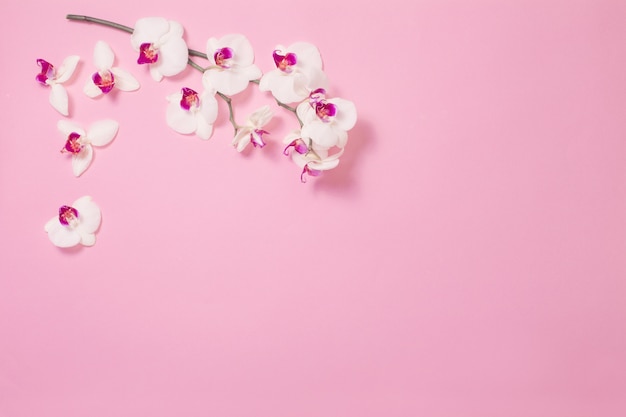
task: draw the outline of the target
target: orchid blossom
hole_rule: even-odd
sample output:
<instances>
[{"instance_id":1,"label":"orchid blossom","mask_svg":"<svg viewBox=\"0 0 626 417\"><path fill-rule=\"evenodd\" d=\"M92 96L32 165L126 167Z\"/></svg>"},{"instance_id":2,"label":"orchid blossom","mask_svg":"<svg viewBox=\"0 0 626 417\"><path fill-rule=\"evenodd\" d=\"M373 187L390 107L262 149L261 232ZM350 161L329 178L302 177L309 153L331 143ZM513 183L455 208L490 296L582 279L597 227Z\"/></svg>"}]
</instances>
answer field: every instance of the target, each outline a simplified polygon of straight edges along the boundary
<instances>
[{"instance_id":1,"label":"orchid blossom","mask_svg":"<svg viewBox=\"0 0 626 417\"><path fill-rule=\"evenodd\" d=\"M95 233L99 228L101 221L101 212L99 207L95 204L90 196L83 196L72 203L71 206L64 205L59 208L59 214L51 219L45 224L44 229L48 234L50 240L56 247L66 248L75 246L79 244L87 246L93 246L96 240Z\"/></svg>"},{"instance_id":2,"label":"orchid blossom","mask_svg":"<svg viewBox=\"0 0 626 417\"><path fill-rule=\"evenodd\" d=\"M103 120L95 123L86 131L81 127L66 120L59 120L57 127L67 140L61 151L63 153L70 153L72 156L72 167L74 175L78 177L88 168L92 161L93 157L93 146L105 146L113 140L117 133L119 125L115 120Z\"/></svg>"},{"instance_id":3,"label":"orchid blossom","mask_svg":"<svg viewBox=\"0 0 626 417\"><path fill-rule=\"evenodd\" d=\"M283 152L286 156L290 155L292 160L302 169L300 178L303 183L307 182L307 176L319 176L324 171L332 169L338 166L339 162L339 158L344 152L343 147L331 155L326 149L316 149L314 142L302 134L300 130L291 131L282 141L287 145Z\"/></svg>"},{"instance_id":4,"label":"orchid blossom","mask_svg":"<svg viewBox=\"0 0 626 417\"><path fill-rule=\"evenodd\" d=\"M136 23L131 38L131 43L134 49L139 52L138 64L149 64L152 78L156 81L160 81L165 76L173 76L178 74L186 68L188 61L189 52L186 44L182 37L184 31L182 25L177 22L158 17L152 17L139 19Z\"/></svg>"},{"instance_id":5,"label":"orchid blossom","mask_svg":"<svg viewBox=\"0 0 626 417\"><path fill-rule=\"evenodd\" d=\"M103 41L98 41L95 46L93 58L97 71L88 80L83 90L86 95L92 98L98 97L103 94L107 94L115 88L124 91L132 91L137 90L140 86L138 81L128 72L117 67L113 67L115 56L113 51L109 45Z\"/></svg>"},{"instance_id":6,"label":"orchid blossom","mask_svg":"<svg viewBox=\"0 0 626 417\"><path fill-rule=\"evenodd\" d=\"M321 149L328 149L336 146L341 148L345 147L348 137L347 131L353 128L356 123L357 117L356 107L353 102L339 98L326 99L324 89L317 89L310 94L309 100L305 101L298 105L296 110L299 118L303 123L302 132L303 136L310 137L313 142Z\"/></svg>"},{"instance_id":7,"label":"orchid blossom","mask_svg":"<svg viewBox=\"0 0 626 417\"><path fill-rule=\"evenodd\" d=\"M230 34L219 39L211 38L207 41L207 55L210 65L204 73L202 78L205 88L209 89L213 89L225 95L230 96L234 95L244 90L250 81L260 78L262 74L261 70L254 63L254 52L252 46L249 41L244 35L238 34Z\"/></svg>"},{"instance_id":8,"label":"orchid blossom","mask_svg":"<svg viewBox=\"0 0 626 417\"><path fill-rule=\"evenodd\" d=\"M37 63L41 68L40 73L36 75L36 80L43 85L51 87L49 99L51 105L60 113L65 116L69 116L68 105L68 97L66 89L62 84L68 81L73 74L80 58L78 55L73 55L66 58L58 69L48 62L42 59L37 59Z\"/></svg>"},{"instance_id":9,"label":"orchid blossom","mask_svg":"<svg viewBox=\"0 0 626 417\"><path fill-rule=\"evenodd\" d=\"M316 46L303 42L297 42L287 48L281 45L277 46L273 53L273 59L277 69L265 73L259 84L260 91L270 91L277 100L283 103L290 103L299 102L305 99L310 91L327 86L327 78L322 69L322 58Z\"/></svg>"},{"instance_id":10,"label":"orchid blossom","mask_svg":"<svg viewBox=\"0 0 626 417\"><path fill-rule=\"evenodd\" d=\"M194 133L202 139L207 140L210 138L213 132L213 126L218 114L218 106L214 92L207 91L199 96L197 92L189 88L182 88L180 93L171 94L168 98L169 104L166 113L166 121L168 125L177 132L183 134L189 134Z\"/></svg>"},{"instance_id":11,"label":"orchid blossom","mask_svg":"<svg viewBox=\"0 0 626 417\"><path fill-rule=\"evenodd\" d=\"M235 146L238 152L242 152L246 148L248 144L252 143L253 146L261 148L265 146L265 142L263 140L263 135L270 133L262 129L272 118L273 114L269 106L265 106L252 113L247 119L245 125L239 128L232 142L233 146Z\"/></svg>"}]
</instances>

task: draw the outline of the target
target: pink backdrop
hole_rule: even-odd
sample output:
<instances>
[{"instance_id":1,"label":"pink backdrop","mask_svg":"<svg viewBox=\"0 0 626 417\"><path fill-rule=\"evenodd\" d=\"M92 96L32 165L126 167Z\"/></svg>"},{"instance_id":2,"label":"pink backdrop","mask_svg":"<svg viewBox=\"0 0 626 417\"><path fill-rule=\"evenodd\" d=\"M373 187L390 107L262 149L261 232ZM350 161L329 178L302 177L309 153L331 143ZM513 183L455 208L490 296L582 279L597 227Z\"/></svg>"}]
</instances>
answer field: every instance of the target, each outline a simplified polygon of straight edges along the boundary
<instances>
[{"instance_id":1,"label":"pink backdrop","mask_svg":"<svg viewBox=\"0 0 626 417\"><path fill-rule=\"evenodd\" d=\"M88 2L63 0L3 3L0 31L2 132L0 150L0 417L194 417L625 416L626 408L626 1L387 1L382 2L190 1L158 5L145 0ZM181 75L156 84L136 61L127 33L65 19L65 13L87 14L131 25L140 17L161 16L182 22L189 46L202 50L208 37L242 32L251 40L260 69L271 70L273 46L303 40L319 46L334 95L354 101L360 114L341 164L335 171L301 185L298 168L282 155L281 138L296 125L291 116L277 107L267 147L239 154L230 147L231 129L224 104L211 141L176 134L165 123L166 96L185 86L200 88L200 74L190 68ZM37 57L57 63L72 53L83 60L68 88L73 122L85 125L106 117L120 121L120 131L113 144L97 151L94 163L82 177L74 179L56 123L61 117L48 104L48 91L35 82ZM104 212L95 247L61 250L50 244L42 226L60 207L88 193ZM80 90L93 69L91 53L97 40L106 40L116 52L118 65L136 74L142 89L91 101ZM234 101L239 117L273 100L253 87Z\"/></svg>"}]
</instances>

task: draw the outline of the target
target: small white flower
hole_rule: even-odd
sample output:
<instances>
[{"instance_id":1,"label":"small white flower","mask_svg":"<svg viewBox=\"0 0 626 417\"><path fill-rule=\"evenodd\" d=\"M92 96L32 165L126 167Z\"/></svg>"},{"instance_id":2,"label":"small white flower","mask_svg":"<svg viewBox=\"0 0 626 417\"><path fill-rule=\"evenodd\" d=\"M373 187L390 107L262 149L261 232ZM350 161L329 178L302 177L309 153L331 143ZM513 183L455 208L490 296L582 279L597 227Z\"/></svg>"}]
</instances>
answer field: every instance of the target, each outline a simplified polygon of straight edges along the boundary
<instances>
[{"instance_id":1,"label":"small white flower","mask_svg":"<svg viewBox=\"0 0 626 417\"><path fill-rule=\"evenodd\" d=\"M71 206L64 205L59 208L59 215L52 218L45 224L44 229L48 234L50 241L56 246L63 248L71 247L81 244L87 246L93 246L96 240L95 233L99 228L101 221L101 213L100 209L92 200L91 196L84 196L74 201Z\"/></svg>"},{"instance_id":2,"label":"small white flower","mask_svg":"<svg viewBox=\"0 0 626 417\"><path fill-rule=\"evenodd\" d=\"M218 105L213 92L207 91L200 96L193 90L189 88L182 88L180 93L171 94L167 99L169 103L166 113L166 121L168 125L177 132L183 134L189 134L194 133L202 139L207 140L210 138L213 132L213 126L218 114Z\"/></svg>"},{"instance_id":3,"label":"small white flower","mask_svg":"<svg viewBox=\"0 0 626 417\"><path fill-rule=\"evenodd\" d=\"M111 120L103 120L95 123L86 131L81 127L66 120L59 120L57 126L59 130L66 138L66 142L61 151L63 153L70 153L72 156L72 167L74 175L78 177L88 168L92 161L93 157L93 150L92 146L105 146L113 140L117 133L119 126L118 122Z\"/></svg>"},{"instance_id":4,"label":"small white flower","mask_svg":"<svg viewBox=\"0 0 626 417\"><path fill-rule=\"evenodd\" d=\"M113 67L115 56L110 46L105 41L98 41L95 46L93 59L97 70L88 80L83 90L86 95L93 98L109 93L114 87L123 91L132 91L137 90L140 86L138 81L128 72L117 67Z\"/></svg>"},{"instance_id":5,"label":"small white flower","mask_svg":"<svg viewBox=\"0 0 626 417\"><path fill-rule=\"evenodd\" d=\"M299 102L306 98L311 90L327 87L327 78L322 69L322 60L318 49L314 45L303 42L297 42L287 48L281 45L277 46L273 53L273 58L277 69L267 72L261 79L259 85L260 91L270 91L277 100L283 103Z\"/></svg>"},{"instance_id":6,"label":"small white flower","mask_svg":"<svg viewBox=\"0 0 626 417\"><path fill-rule=\"evenodd\" d=\"M319 149L311 139L303 135L300 130L294 130L285 137L282 142L288 145L284 150L284 155L289 156L290 154L292 160L302 169L300 177L303 183L307 182L307 176L319 176L324 171L332 169L338 166L340 157L344 151L343 147L330 156L328 149Z\"/></svg>"},{"instance_id":7,"label":"small white flower","mask_svg":"<svg viewBox=\"0 0 626 417\"><path fill-rule=\"evenodd\" d=\"M254 64L254 51L248 39L244 36L240 34L232 34L222 37L221 39L211 38L207 41L207 56L211 65L204 73L202 78L205 88L210 89L214 89L219 92L228 96L234 95L244 90L248 85L249 81L260 78L262 74L261 70Z\"/></svg>"},{"instance_id":8,"label":"small white flower","mask_svg":"<svg viewBox=\"0 0 626 417\"><path fill-rule=\"evenodd\" d=\"M188 49L183 37L183 28L181 24L177 22L158 17L153 17L140 19L136 22L131 39L131 43L134 49L139 52L138 64L146 64L150 65L150 71L152 78L156 81L160 81L165 76L172 76L180 73L186 68L188 60Z\"/></svg>"},{"instance_id":9,"label":"small white flower","mask_svg":"<svg viewBox=\"0 0 626 417\"><path fill-rule=\"evenodd\" d=\"M296 110L298 116L303 123L302 132L303 136L309 137L320 149L328 149L336 146L341 148L345 147L348 137L347 132L355 126L357 119L357 115L356 108L353 102L340 98L332 98L327 100L325 97L325 90L321 89L317 89L310 94L309 100L303 102L298 105Z\"/></svg>"},{"instance_id":10,"label":"small white flower","mask_svg":"<svg viewBox=\"0 0 626 417\"><path fill-rule=\"evenodd\" d=\"M51 87L49 99L52 106L60 113L65 116L69 116L68 107L68 97L66 89L62 84L66 82L72 76L79 61L80 57L75 54L66 58L58 69L55 69L53 65L42 59L37 59L37 63L41 68L40 73L36 75L36 80L43 85Z\"/></svg>"},{"instance_id":11,"label":"small white flower","mask_svg":"<svg viewBox=\"0 0 626 417\"><path fill-rule=\"evenodd\" d=\"M248 144L252 143L253 146L261 148L265 146L265 142L263 140L263 135L270 133L262 129L272 118L273 114L269 106L264 106L250 115L246 121L245 125L239 128L231 144L235 146L238 152L242 152L246 148Z\"/></svg>"}]
</instances>

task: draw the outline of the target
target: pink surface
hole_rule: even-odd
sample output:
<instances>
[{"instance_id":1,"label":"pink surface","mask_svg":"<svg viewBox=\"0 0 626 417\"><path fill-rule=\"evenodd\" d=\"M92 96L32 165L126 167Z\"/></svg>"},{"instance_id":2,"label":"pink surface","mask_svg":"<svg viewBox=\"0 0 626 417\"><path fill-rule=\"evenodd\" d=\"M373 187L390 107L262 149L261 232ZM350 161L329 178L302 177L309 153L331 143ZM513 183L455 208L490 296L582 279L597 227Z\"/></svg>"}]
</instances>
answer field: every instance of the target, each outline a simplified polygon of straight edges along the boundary
<instances>
[{"instance_id":1,"label":"pink surface","mask_svg":"<svg viewBox=\"0 0 626 417\"><path fill-rule=\"evenodd\" d=\"M266 1L176 2L159 6L140 0L131 2L4 2L0 51L2 55L0 173L0 417L210 416L255 417L491 416L626 416L626 3L622 1L387 1L383 3ZM132 26L139 17L163 16L183 23L189 46L202 50L208 37L240 32L252 40L258 65L266 72L272 68L271 52L276 44L307 40L320 48L333 94L355 101L360 115L340 167L301 185L298 168L281 155L281 139L296 123L277 107L267 148L239 154L232 149L224 105L211 141L178 135L165 125L166 96L185 86L200 88L200 75L193 70L156 84L138 65L127 34L107 28L64 20L66 13L88 14ZM83 62L69 88L73 121L85 125L109 116L121 122L116 141L97 152L94 163L81 178L74 178L55 125L60 116L48 105L48 92L34 81L37 57L57 63L70 54L80 54ZM42 227L60 206L90 194L103 210L103 223L93 248L61 250L50 244ZM80 91L92 68L92 50L97 40L106 40L116 52L118 65L132 71L143 85L139 91L91 101ZM254 88L234 100L240 117L272 99Z\"/></svg>"}]
</instances>

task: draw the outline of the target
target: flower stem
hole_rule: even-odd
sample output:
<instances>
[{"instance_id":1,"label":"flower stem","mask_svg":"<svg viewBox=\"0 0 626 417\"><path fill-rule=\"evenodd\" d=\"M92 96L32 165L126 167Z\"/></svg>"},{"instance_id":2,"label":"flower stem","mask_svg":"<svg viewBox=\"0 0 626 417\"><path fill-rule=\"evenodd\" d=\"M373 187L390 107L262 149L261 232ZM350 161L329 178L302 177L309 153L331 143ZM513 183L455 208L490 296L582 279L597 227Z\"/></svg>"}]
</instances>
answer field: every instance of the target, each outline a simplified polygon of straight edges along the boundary
<instances>
[{"instance_id":1,"label":"flower stem","mask_svg":"<svg viewBox=\"0 0 626 417\"><path fill-rule=\"evenodd\" d=\"M278 106L282 107L289 111L293 113L298 121L301 128L303 125L303 123L299 117L297 113L296 108L290 106L282 102L275 98L275 100ZM258 85L261 81L257 79L255 80L250 80L250 83L253 83Z\"/></svg>"},{"instance_id":2,"label":"flower stem","mask_svg":"<svg viewBox=\"0 0 626 417\"><path fill-rule=\"evenodd\" d=\"M132 34L134 30L133 28L113 22L106 20L83 15L69 14L65 16L68 20L79 21L83 21L97 24L113 28ZM208 59L207 55L198 51L189 48L189 55L203 58Z\"/></svg>"},{"instance_id":3,"label":"flower stem","mask_svg":"<svg viewBox=\"0 0 626 417\"><path fill-rule=\"evenodd\" d=\"M234 119L234 114L232 106L232 99L224 94L220 92L217 92L217 96L218 94L227 104L229 111L229 120L232 125L234 129L234 135L236 135L239 128L237 124Z\"/></svg>"}]
</instances>

